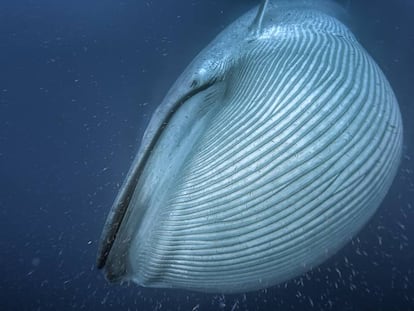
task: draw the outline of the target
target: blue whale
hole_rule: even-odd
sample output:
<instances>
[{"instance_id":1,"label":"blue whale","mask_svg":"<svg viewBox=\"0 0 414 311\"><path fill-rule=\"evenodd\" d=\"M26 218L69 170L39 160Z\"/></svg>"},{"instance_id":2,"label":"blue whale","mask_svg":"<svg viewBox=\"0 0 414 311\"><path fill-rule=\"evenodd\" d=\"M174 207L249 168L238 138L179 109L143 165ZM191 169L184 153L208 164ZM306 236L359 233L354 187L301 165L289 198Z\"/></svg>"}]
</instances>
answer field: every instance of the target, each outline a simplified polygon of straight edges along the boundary
<instances>
[{"instance_id":1,"label":"blue whale","mask_svg":"<svg viewBox=\"0 0 414 311\"><path fill-rule=\"evenodd\" d=\"M194 59L177 80L153 115L135 159L110 212L103 231L97 262L110 282L131 281L146 287L177 288L206 292L235 293L261 289L301 275L329 258L356 235L378 209L396 174L402 153L402 121L396 98L386 78L379 67L357 40L343 20L341 8L328 1L319 0L307 1L265 1L230 25Z\"/></svg>"}]
</instances>

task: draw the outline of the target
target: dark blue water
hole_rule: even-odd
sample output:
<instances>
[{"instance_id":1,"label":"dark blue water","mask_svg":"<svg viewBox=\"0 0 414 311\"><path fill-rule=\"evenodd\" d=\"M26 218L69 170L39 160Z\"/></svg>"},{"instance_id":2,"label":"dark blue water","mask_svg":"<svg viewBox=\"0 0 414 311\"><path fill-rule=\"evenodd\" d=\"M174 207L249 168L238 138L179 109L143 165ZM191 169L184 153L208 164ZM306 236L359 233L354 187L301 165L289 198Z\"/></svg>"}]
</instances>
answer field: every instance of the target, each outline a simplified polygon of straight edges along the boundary
<instances>
[{"instance_id":1,"label":"dark blue water","mask_svg":"<svg viewBox=\"0 0 414 311\"><path fill-rule=\"evenodd\" d=\"M366 228L348 245L326 263L302 277L269 289L243 295L210 295L181 291L146 289L133 285L108 285L94 265L98 240L107 213L133 157L150 115L183 68L221 29L258 2L252 0L236 1L213 0L113 1L1 0L0 8L0 310L385 310L414 310L414 17L414 3L408 0L382 1L349 1L354 32L385 72L396 93L404 119L405 133L404 157L396 180L381 208Z\"/></svg>"}]
</instances>

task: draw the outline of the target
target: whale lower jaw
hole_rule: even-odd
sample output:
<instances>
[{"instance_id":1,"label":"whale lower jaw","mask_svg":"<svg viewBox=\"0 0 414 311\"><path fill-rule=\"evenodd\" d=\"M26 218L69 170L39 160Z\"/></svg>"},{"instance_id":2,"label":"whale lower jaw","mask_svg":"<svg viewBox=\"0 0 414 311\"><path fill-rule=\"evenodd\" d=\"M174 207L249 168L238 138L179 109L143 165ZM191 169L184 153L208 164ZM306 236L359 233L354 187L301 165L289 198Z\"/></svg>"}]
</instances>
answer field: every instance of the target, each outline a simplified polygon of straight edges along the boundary
<instances>
[{"instance_id":1,"label":"whale lower jaw","mask_svg":"<svg viewBox=\"0 0 414 311\"><path fill-rule=\"evenodd\" d=\"M352 36L346 37L331 33L293 28L276 41L264 40L248 49L245 56L225 76L226 90L218 100L217 109L210 113L196 139L191 139L182 161L178 161L171 174L163 177L169 186L153 189L150 199L137 187L132 201L145 206L146 211L137 232L132 232L125 258L125 279L132 280L143 286L183 288L200 291L232 293L258 289L282 282L300 274L319 264L339 249L357 233L376 211L390 186L397 170L402 150L402 124L395 96L380 69ZM141 184L145 183L159 167L149 165L141 177Z\"/></svg>"}]
</instances>

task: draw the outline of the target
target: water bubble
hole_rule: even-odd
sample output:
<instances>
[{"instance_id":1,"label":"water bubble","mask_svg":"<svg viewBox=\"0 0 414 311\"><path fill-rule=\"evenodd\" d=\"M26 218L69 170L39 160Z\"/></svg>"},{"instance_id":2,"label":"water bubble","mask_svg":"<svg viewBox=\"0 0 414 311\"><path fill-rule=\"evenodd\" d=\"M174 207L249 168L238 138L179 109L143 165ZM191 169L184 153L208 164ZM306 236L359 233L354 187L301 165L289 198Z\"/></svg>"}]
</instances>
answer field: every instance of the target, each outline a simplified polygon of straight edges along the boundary
<instances>
[{"instance_id":1,"label":"water bubble","mask_svg":"<svg viewBox=\"0 0 414 311\"><path fill-rule=\"evenodd\" d=\"M34 266L38 266L40 263L40 258L36 257L35 256L32 260L32 265Z\"/></svg>"}]
</instances>

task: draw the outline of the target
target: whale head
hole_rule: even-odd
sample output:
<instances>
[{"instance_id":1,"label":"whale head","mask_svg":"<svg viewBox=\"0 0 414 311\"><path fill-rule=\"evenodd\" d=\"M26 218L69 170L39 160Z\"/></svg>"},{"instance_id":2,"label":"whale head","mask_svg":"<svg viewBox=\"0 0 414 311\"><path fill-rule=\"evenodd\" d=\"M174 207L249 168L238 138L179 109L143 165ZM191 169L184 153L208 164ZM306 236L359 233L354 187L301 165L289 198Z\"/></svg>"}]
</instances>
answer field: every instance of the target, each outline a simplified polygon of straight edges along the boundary
<instances>
[{"instance_id":1,"label":"whale head","mask_svg":"<svg viewBox=\"0 0 414 311\"><path fill-rule=\"evenodd\" d=\"M402 123L397 101L384 74L342 21L342 11L327 1L263 1L259 8L249 11L229 26L193 60L173 85L155 112L144 134L140 148L110 212L103 231L98 257L98 267L103 268L109 281L132 281L147 287L179 288L207 292L243 292L267 287L300 275L324 261L337 251L363 227L379 207L397 171L402 149Z\"/></svg>"}]
</instances>

